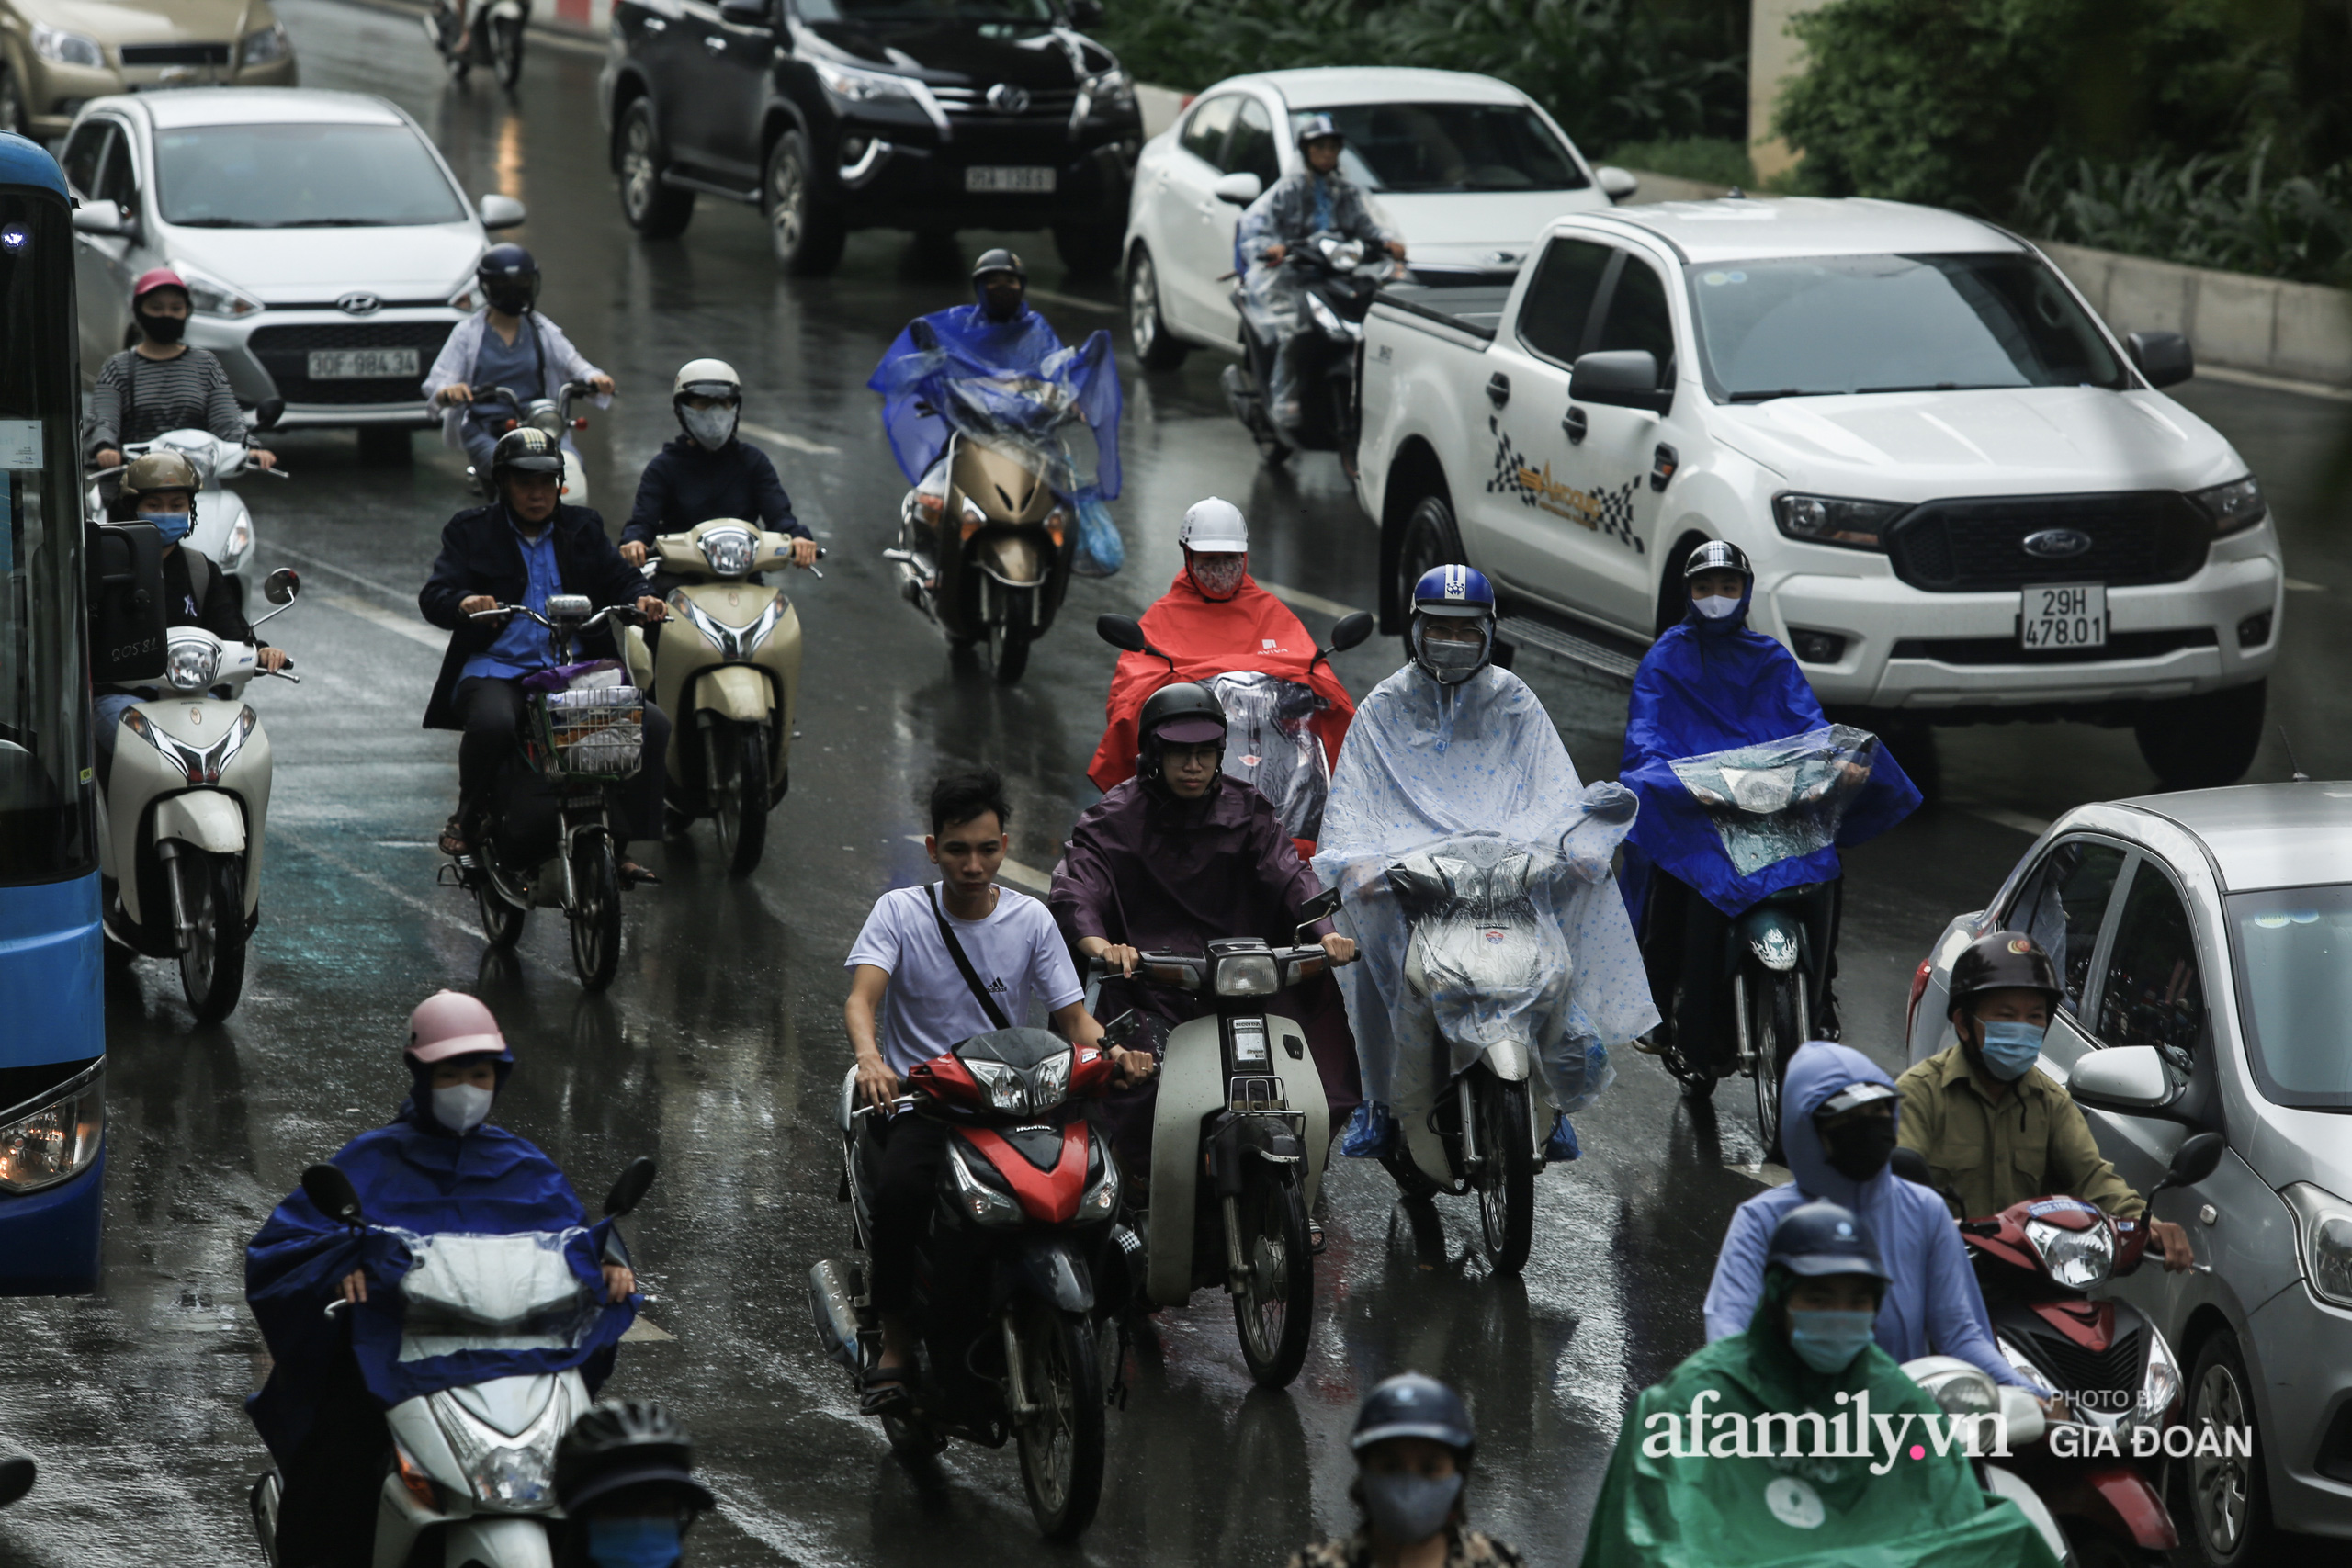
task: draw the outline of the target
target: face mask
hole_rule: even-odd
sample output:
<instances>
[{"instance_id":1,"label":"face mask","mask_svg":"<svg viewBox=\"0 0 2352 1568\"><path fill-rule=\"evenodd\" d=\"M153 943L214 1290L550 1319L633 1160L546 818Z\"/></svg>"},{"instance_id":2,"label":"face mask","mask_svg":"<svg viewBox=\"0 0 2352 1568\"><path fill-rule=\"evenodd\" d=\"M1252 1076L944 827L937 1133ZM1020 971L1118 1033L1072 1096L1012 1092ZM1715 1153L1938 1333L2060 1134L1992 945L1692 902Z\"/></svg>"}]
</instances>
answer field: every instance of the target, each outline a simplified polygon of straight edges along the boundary
<instances>
[{"instance_id":1,"label":"face mask","mask_svg":"<svg viewBox=\"0 0 2352 1568\"><path fill-rule=\"evenodd\" d=\"M192 529L192 513L185 512L172 513L141 513L140 520L154 525L165 545L176 543L187 536Z\"/></svg>"},{"instance_id":2,"label":"face mask","mask_svg":"<svg viewBox=\"0 0 2352 1568\"><path fill-rule=\"evenodd\" d=\"M2005 1083L2019 1079L2038 1062L2046 1032L2046 1026L2020 1021L1979 1021L1984 1038L1979 1051L1989 1071Z\"/></svg>"},{"instance_id":3,"label":"face mask","mask_svg":"<svg viewBox=\"0 0 2352 1568\"><path fill-rule=\"evenodd\" d=\"M679 409L679 415L685 431L706 450L716 452L733 439L740 411L731 405L707 409L686 407Z\"/></svg>"},{"instance_id":4,"label":"face mask","mask_svg":"<svg viewBox=\"0 0 2352 1568\"><path fill-rule=\"evenodd\" d=\"M178 343L185 335L187 318L141 312L137 318L145 335L153 341L167 344Z\"/></svg>"},{"instance_id":5,"label":"face mask","mask_svg":"<svg viewBox=\"0 0 2352 1568\"><path fill-rule=\"evenodd\" d=\"M1459 1473L1437 1479L1404 1473L1365 1473L1361 1482L1365 1506L1374 1529L1393 1541L1408 1545L1426 1540L1443 1528L1462 1490L1464 1478Z\"/></svg>"},{"instance_id":6,"label":"face mask","mask_svg":"<svg viewBox=\"0 0 2352 1568\"><path fill-rule=\"evenodd\" d=\"M587 1520L589 1559L598 1568L669 1568L682 1561L682 1546L675 1519L664 1517L596 1518Z\"/></svg>"},{"instance_id":7,"label":"face mask","mask_svg":"<svg viewBox=\"0 0 2352 1568\"><path fill-rule=\"evenodd\" d=\"M432 1109L435 1120L444 1127L461 1135L469 1133L484 1122L491 1110L495 1091L467 1084L458 1084L431 1090Z\"/></svg>"},{"instance_id":8,"label":"face mask","mask_svg":"<svg viewBox=\"0 0 2352 1568\"><path fill-rule=\"evenodd\" d=\"M984 313L991 321L1009 322L1021 314L1025 303L1025 289L990 288L982 292L981 300Z\"/></svg>"},{"instance_id":9,"label":"face mask","mask_svg":"<svg viewBox=\"0 0 2352 1568\"><path fill-rule=\"evenodd\" d=\"M1813 1311L1790 1308L1790 1345L1801 1360L1816 1372L1831 1375L1845 1371L1874 1337L1875 1312Z\"/></svg>"},{"instance_id":10,"label":"face mask","mask_svg":"<svg viewBox=\"0 0 2352 1568\"><path fill-rule=\"evenodd\" d=\"M1229 598L1238 592L1246 572L1246 560L1238 558L1228 562L1209 562L1195 558L1189 569L1196 587L1207 597L1220 601Z\"/></svg>"},{"instance_id":11,"label":"face mask","mask_svg":"<svg viewBox=\"0 0 2352 1568\"><path fill-rule=\"evenodd\" d=\"M526 288L514 285L485 287L484 295L486 303L492 309L505 314L520 316L533 309L533 296Z\"/></svg>"},{"instance_id":12,"label":"face mask","mask_svg":"<svg viewBox=\"0 0 2352 1568\"><path fill-rule=\"evenodd\" d=\"M1728 617L1738 612L1740 602L1736 597L1708 596L1694 599L1691 603L1702 616L1710 620L1721 620Z\"/></svg>"},{"instance_id":13,"label":"face mask","mask_svg":"<svg viewBox=\"0 0 2352 1568\"><path fill-rule=\"evenodd\" d=\"M1824 1152L1832 1168L1853 1182L1869 1181L1886 1167L1897 1140L1893 1117L1869 1116L1839 1126L1823 1134Z\"/></svg>"},{"instance_id":14,"label":"face mask","mask_svg":"<svg viewBox=\"0 0 2352 1568\"><path fill-rule=\"evenodd\" d=\"M1420 644L1422 657L1439 682L1449 684L1457 683L1467 679L1486 662L1487 647L1485 637L1475 642L1460 642L1431 637L1424 633Z\"/></svg>"}]
</instances>

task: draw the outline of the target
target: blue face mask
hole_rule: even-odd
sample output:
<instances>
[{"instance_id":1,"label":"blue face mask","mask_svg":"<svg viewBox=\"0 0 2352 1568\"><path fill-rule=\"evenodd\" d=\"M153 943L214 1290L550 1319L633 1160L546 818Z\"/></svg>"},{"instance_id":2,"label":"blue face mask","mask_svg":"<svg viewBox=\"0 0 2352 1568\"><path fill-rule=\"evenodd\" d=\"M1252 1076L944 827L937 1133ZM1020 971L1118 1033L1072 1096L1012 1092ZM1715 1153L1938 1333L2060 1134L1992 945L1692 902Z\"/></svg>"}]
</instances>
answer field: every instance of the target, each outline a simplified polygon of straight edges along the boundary
<instances>
[{"instance_id":1,"label":"blue face mask","mask_svg":"<svg viewBox=\"0 0 2352 1568\"><path fill-rule=\"evenodd\" d=\"M2038 1061L2047 1031L2044 1025L2020 1021L1979 1021L1984 1038L1979 1051L1989 1071L2003 1082L2013 1082L2022 1077Z\"/></svg>"},{"instance_id":2,"label":"blue face mask","mask_svg":"<svg viewBox=\"0 0 2352 1568\"><path fill-rule=\"evenodd\" d=\"M682 1560L682 1547L676 1520L669 1517L595 1517L587 1521L589 1559L598 1568L672 1568Z\"/></svg>"},{"instance_id":3,"label":"blue face mask","mask_svg":"<svg viewBox=\"0 0 2352 1568\"><path fill-rule=\"evenodd\" d=\"M154 525L165 545L177 543L188 535L192 527L192 513L185 512L175 513L141 513L138 519Z\"/></svg>"},{"instance_id":4,"label":"blue face mask","mask_svg":"<svg viewBox=\"0 0 2352 1568\"><path fill-rule=\"evenodd\" d=\"M1790 1308L1790 1347L1807 1366L1817 1372L1828 1374L1841 1373L1873 1338L1875 1312L1804 1310Z\"/></svg>"}]
</instances>

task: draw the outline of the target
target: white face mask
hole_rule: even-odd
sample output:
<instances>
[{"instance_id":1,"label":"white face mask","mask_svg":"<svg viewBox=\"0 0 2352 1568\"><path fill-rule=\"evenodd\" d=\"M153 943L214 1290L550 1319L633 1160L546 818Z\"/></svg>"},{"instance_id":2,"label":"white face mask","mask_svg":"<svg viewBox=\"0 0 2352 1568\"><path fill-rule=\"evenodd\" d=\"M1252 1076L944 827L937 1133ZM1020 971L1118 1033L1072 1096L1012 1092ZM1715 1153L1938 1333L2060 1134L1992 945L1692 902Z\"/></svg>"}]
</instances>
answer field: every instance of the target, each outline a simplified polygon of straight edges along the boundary
<instances>
[{"instance_id":1,"label":"white face mask","mask_svg":"<svg viewBox=\"0 0 2352 1568\"><path fill-rule=\"evenodd\" d=\"M1711 620L1719 620L1731 616L1738 611L1740 604L1739 597L1709 596L1697 598L1692 601L1694 606L1702 616Z\"/></svg>"},{"instance_id":2,"label":"white face mask","mask_svg":"<svg viewBox=\"0 0 2352 1568\"><path fill-rule=\"evenodd\" d=\"M734 435L740 411L731 405L707 409L683 408L678 412L685 430L704 449L714 452L724 446Z\"/></svg>"},{"instance_id":3,"label":"white face mask","mask_svg":"<svg viewBox=\"0 0 2352 1568\"><path fill-rule=\"evenodd\" d=\"M434 1089L431 1094L434 1119L447 1129L460 1134L469 1134L485 1121L491 1110L495 1091L468 1084L458 1084Z\"/></svg>"}]
</instances>

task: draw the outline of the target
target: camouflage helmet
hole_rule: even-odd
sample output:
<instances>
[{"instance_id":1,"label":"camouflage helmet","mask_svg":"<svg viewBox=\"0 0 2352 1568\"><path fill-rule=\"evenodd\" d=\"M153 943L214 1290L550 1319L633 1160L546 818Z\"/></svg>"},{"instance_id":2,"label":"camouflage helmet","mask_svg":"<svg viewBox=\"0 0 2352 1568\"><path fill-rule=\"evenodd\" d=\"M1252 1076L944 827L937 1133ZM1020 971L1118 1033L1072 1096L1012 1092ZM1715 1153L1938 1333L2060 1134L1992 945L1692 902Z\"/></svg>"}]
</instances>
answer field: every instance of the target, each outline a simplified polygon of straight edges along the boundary
<instances>
[{"instance_id":1,"label":"camouflage helmet","mask_svg":"<svg viewBox=\"0 0 2352 1568\"><path fill-rule=\"evenodd\" d=\"M149 491L178 490L188 491L192 501L202 483L192 462L181 452L167 449L149 452L130 463L124 471L120 488L124 496L134 499Z\"/></svg>"}]
</instances>

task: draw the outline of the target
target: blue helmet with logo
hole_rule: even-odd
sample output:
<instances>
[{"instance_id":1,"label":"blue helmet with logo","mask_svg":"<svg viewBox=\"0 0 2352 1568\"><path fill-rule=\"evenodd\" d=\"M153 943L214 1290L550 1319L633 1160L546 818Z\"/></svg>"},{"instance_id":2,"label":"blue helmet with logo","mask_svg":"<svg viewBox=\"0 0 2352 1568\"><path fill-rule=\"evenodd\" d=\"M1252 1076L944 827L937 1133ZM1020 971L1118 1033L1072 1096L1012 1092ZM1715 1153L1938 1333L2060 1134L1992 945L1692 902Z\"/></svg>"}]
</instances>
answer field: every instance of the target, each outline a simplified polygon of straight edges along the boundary
<instances>
[{"instance_id":1,"label":"blue helmet with logo","mask_svg":"<svg viewBox=\"0 0 2352 1568\"><path fill-rule=\"evenodd\" d=\"M1881 1261L1868 1224L1850 1210L1829 1201L1814 1201L1789 1211L1774 1229L1768 1247L1767 1268L1781 1267L1800 1277L1815 1278L1837 1275L1862 1275L1885 1282L1891 1279Z\"/></svg>"},{"instance_id":2,"label":"blue helmet with logo","mask_svg":"<svg viewBox=\"0 0 2352 1568\"><path fill-rule=\"evenodd\" d=\"M1497 596L1484 574L1465 565L1448 565L1433 568L1422 575L1414 587L1408 644L1414 662L1440 684L1458 684L1467 681L1492 661ZM1427 635L1430 619L1473 620L1479 636L1475 644L1442 634L1433 641Z\"/></svg>"}]
</instances>

